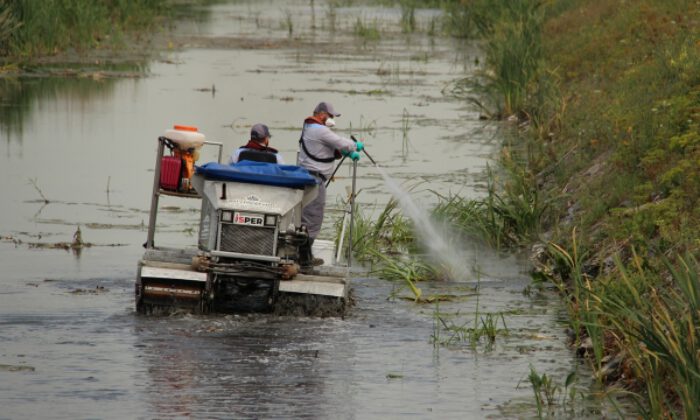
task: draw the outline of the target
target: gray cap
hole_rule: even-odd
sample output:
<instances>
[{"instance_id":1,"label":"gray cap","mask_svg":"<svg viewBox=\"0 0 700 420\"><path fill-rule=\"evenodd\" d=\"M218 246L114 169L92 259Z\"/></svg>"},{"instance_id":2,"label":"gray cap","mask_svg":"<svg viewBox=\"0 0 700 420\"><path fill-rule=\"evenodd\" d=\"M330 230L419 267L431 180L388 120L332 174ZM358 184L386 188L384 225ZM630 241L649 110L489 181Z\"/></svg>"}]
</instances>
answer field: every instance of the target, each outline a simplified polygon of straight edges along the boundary
<instances>
[{"instance_id":1,"label":"gray cap","mask_svg":"<svg viewBox=\"0 0 700 420\"><path fill-rule=\"evenodd\" d=\"M271 135L268 128L269 127L264 124L259 123L254 125L253 126L251 130L251 140L262 140L267 137L271 137Z\"/></svg>"},{"instance_id":2,"label":"gray cap","mask_svg":"<svg viewBox=\"0 0 700 420\"><path fill-rule=\"evenodd\" d=\"M314 114L315 113L325 112L335 117L339 117L341 114L336 112L333 107L329 102L320 102L316 107L314 110Z\"/></svg>"}]
</instances>

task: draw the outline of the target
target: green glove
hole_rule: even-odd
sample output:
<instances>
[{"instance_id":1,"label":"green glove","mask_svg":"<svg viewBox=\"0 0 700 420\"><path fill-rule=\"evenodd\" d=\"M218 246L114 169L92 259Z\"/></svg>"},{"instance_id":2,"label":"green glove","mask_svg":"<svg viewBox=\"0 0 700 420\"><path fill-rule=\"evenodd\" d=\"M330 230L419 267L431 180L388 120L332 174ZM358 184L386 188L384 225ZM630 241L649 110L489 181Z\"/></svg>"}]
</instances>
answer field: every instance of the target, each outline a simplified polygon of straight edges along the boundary
<instances>
[{"instance_id":1,"label":"green glove","mask_svg":"<svg viewBox=\"0 0 700 420\"><path fill-rule=\"evenodd\" d=\"M348 157L349 156L351 152L350 151L342 150L341 151L341 155L345 157Z\"/></svg>"},{"instance_id":2,"label":"green glove","mask_svg":"<svg viewBox=\"0 0 700 420\"><path fill-rule=\"evenodd\" d=\"M364 149L364 143L360 141L357 141L356 144L356 149L359 153L360 152Z\"/></svg>"},{"instance_id":3,"label":"green glove","mask_svg":"<svg viewBox=\"0 0 700 420\"><path fill-rule=\"evenodd\" d=\"M354 161L358 161L360 158L360 154L356 151L352 151L348 156Z\"/></svg>"}]
</instances>

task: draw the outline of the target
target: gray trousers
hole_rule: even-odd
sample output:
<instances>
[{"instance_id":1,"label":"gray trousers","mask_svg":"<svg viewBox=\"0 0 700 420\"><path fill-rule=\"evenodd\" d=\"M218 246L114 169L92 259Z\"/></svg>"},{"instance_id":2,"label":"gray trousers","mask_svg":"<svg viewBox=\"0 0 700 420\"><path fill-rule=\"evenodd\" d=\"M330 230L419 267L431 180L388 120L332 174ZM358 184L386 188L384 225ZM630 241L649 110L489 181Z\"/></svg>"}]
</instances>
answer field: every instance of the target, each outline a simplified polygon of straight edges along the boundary
<instances>
[{"instance_id":1,"label":"gray trousers","mask_svg":"<svg viewBox=\"0 0 700 420\"><path fill-rule=\"evenodd\" d=\"M310 238L315 239L319 234L323 222L326 197L326 191L325 182L322 182L319 187L317 197L304 207L303 206L301 219L302 224L306 225Z\"/></svg>"}]
</instances>

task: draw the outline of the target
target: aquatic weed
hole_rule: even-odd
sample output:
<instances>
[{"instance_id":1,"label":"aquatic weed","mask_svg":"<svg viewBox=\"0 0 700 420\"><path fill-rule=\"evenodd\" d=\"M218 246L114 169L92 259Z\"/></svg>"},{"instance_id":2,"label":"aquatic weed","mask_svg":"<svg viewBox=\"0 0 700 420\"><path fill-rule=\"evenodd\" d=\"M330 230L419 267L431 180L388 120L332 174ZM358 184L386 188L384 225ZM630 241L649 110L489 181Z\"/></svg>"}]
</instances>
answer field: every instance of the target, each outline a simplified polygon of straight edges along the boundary
<instances>
[{"instance_id":1,"label":"aquatic weed","mask_svg":"<svg viewBox=\"0 0 700 420\"><path fill-rule=\"evenodd\" d=\"M292 37L294 29L294 24L292 16L292 12L290 10L286 10L284 11L285 17L285 19L283 23L283 27L287 30L288 34L288 37Z\"/></svg>"},{"instance_id":2,"label":"aquatic weed","mask_svg":"<svg viewBox=\"0 0 700 420\"><path fill-rule=\"evenodd\" d=\"M577 380L577 374L575 370L568 374L564 381L563 387L555 382L552 376L545 373L540 374L531 363L530 370L527 379L531 385L535 399L538 416L541 420L544 416L546 407L547 417L553 416L556 417L563 416L571 418L575 416L577 389L575 385Z\"/></svg>"},{"instance_id":3,"label":"aquatic weed","mask_svg":"<svg viewBox=\"0 0 700 420\"><path fill-rule=\"evenodd\" d=\"M401 155L404 162L408 156L409 152L409 144L410 146L409 140L408 133L411 127L410 122L410 115L405 107L402 113L401 129L402 131L402 150Z\"/></svg>"},{"instance_id":4,"label":"aquatic weed","mask_svg":"<svg viewBox=\"0 0 700 420\"><path fill-rule=\"evenodd\" d=\"M422 294L422 290L416 286L417 282L429 279L433 276L433 271L431 267L414 257L394 258L385 255L385 254L375 251L375 256L382 264L374 271L380 278L403 281L413 294L415 301L420 301Z\"/></svg>"},{"instance_id":5,"label":"aquatic weed","mask_svg":"<svg viewBox=\"0 0 700 420\"><path fill-rule=\"evenodd\" d=\"M337 18L337 9L339 2L338 0L332 0L327 3L327 7L326 20L329 26L329 31L334 34L336 30Z\"/></svg>"},{"instance_id":6,"label":"aquatic weed","mask_svg":"<svg viewBox=\"0 0 700 420\"><path fill-rule=\"evenodd\" d=\"M491 350L498 336L507 336L509 332L503 313L481 313L475 310L474 319L464 321L463 323L458 324L447 318L447 314L439 312L439 305L437 303L433 314L434 322L431 340L435 346L450 346L462 343L466 343L475 351L479 344L483 343L487 351Z\"/></svg>"},{"instance_id":7,"label":"aquatic weed","mask_svg":"<svg viewBox=\"0 0 700 420\"><path fill-rule=\"evenodd\" d=\"M378 254L398 255L410 245L414 239L410 223L398 210L398 204L396 200L391 198L377 217L366 215L358 204L355 208L355 221L353 227L353 245L354 257L361 261L376 262ZM342 225L342 218L335 223L336 238L339 238Z\"/></svg>"},{"instance_id":8,"label":"aquatic weed","mask_svg":"<svg viewBox=\"0 0 700 420\"><path fill-rule=\"evenodd\" d=\"M503 312L493 313L480 313L480 277L477 278L475 309L472 320L467 320L461 324L457 324L447 318L446 314L440 312L439 305L439 300L436 304L433 316L434 320L433 331L431 338L434 346L448 346L457 344L467 342L474 351L485 337L485 348L487 351L491 350L498 335L508 336L509 332ZM503 328L498 328L498 322L500 318ZM447 337L442 333L447 333ZM458 312L455 316L459 316Z\"/></svg>"},{"instance_id":9,"label":"aquatic weed","mask_svg":"<svg viewBox=\"0 0 700 420\"><path fill-rule=\"evenodd\" d=\"M439 196L440 200L433 212L436 217L458 228L465 234L480 239L497 248L515 247L537 237L544 214L549 205L549 200L545 200L542 193L537 187L534 174L517 164L508 150L504 148L500 162L506 180L501 180L491 168L487 166L487 196L482 199L466 199L457 195Z\"/></svg>"},{"instance_id":10,"label":"aquatic weed","mask_svg":"<svg viewBox=\"0 0 700 420\"><path fill-rule=\"evenodd\" d=\"M411 33L415 32L416 28L415 10L416 8L416 0L400 0L401 14L400 25L403 33Z\"/></svg>"},{"instance_id":11,"label":"aquatic weed","mask_svg":"<svg viewBox=\"0 0 700 420\"><path fill-rule=\"evenodd\" d=\"M371 23L367 23L363 20L358 17L354 28L354 32L356 36L362 39L365 43L369 41L378 41L381 37L381 33L378 27L377 21L375 20Z\"/></svg>"}]
</instances>

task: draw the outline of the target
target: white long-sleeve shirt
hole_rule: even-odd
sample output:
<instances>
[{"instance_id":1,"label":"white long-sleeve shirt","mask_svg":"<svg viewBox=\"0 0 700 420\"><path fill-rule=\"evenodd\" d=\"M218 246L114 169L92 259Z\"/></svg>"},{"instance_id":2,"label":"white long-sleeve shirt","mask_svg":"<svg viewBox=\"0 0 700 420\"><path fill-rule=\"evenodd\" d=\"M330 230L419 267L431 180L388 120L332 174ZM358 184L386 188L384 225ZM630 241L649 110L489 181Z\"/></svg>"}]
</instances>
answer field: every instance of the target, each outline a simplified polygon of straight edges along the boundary
<instances>
[{"instance_id":1,"label":"white long-sleeve shirt","mask_svg":"<svg viewBox=\"0 0 700 420\"><path fill-rule=\"evenodd\" d=\"M350 139L342 137L333 132L330 128L320 124L314 123L304 123L303 134L304 144L308 151L316 157L321 159L334 157L335 150L342 151L351 152L356 150L356 144ZM311 171L315 171L320 173L329 178L335 167L334 162L319 162L314 160L306 154L300 144L300 150L297 164Z\"/></svg>"}]
</instances>

